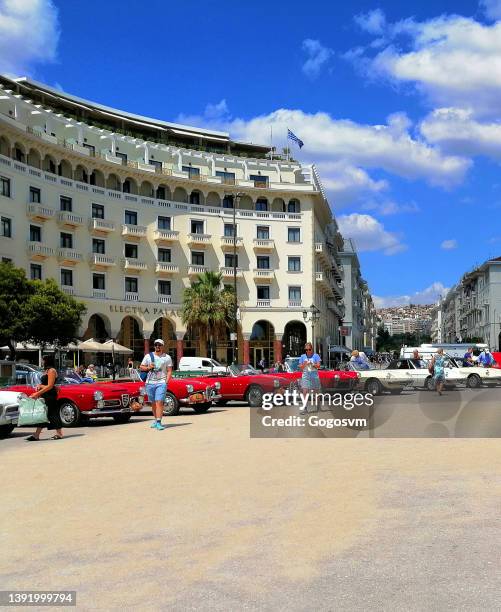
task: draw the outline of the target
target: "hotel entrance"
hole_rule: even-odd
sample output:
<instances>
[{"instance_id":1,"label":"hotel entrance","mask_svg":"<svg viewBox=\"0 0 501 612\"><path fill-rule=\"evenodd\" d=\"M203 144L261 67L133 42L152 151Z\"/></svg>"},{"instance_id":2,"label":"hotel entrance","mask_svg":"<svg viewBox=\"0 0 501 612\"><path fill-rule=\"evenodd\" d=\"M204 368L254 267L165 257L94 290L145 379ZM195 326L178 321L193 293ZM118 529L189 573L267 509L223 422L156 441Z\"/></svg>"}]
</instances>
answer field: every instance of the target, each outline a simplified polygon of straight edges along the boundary
<instances>
[{"instance_id":1,"label":"hotel entrance","mask_svg":"<svg viewBox=\"0 0 501 612\"><path fill-rule=\"evenodd\" d=\"M250 352L251 364L256 368L258 368L259 361L264 358L266 362L266 368L272 367L274 362L274 348L273 343L275 334L273 325L267 321L262 320L255 323L252 329L250 340Z\"/></svg>"}]
</instances>

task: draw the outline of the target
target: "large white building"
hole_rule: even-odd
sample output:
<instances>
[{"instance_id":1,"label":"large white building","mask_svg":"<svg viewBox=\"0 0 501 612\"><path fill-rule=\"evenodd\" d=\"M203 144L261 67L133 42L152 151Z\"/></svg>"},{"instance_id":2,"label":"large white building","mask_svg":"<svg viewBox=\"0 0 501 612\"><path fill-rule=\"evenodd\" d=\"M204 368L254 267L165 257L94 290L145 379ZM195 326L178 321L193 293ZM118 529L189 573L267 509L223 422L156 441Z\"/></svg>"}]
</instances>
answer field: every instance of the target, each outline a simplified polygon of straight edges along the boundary
<instances>
[{"instance_id":1,"label":"large white building","mask_svg":"<svg viewBox=\"0 0 501 612\"><path fill-rule=\"evenodd\" d=\"M84 302L87 309L80 337L112 337L132 348L139 359L154 337L163 337L170 353L177 358L184 354L204 354L206 341L184 326L179 315L184 290L203 270L219 270L228 284L233 283L233 234L236 230L238 302L240 306L239 359L255 363L263 356L269 363L300 350L314 332L317 348L325 354L327 341L338 337L343 318L343 241L314 167L272 156L268 147L234 141L225 133L178 125L123 112L75 97L30 80L0 77L0 256L25 269L30 279L54 277L64 290ZM217 357L231 359L229 334L218 339ZM347 314L363 327L363 299L357 295L354 313ZM303 310L310 312L313 305L320 312L313 329L310 314L304 322Z\"/></svg>"}]
</instances>

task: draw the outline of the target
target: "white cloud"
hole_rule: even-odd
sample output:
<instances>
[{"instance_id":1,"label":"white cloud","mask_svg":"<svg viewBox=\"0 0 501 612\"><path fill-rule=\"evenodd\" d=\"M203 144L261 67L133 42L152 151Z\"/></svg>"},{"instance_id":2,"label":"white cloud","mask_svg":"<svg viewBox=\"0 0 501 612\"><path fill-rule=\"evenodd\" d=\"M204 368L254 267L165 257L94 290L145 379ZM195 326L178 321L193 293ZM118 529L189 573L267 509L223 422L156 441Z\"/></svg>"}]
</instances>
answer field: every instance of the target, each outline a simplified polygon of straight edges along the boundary
<instances>
[{"instance_id":1,"label":"white cloud","mask_svg":"<svg viewBox=\"0 0 501 612\"><path fill-rule=\"evenodd\" d=\"M335 208L341 208L348 204L380 193L388 189L388 181L384 180L373 180L366 171L359 167L354 166L342 161L321 161L317 165L324 186L332 198L332 202Z\"/></svg>"},{"instance_id":2,"label":"white cloud","mask_svg":"<svg viewBox=\"0 0 501 612\"><path fill-rule=\"evenodd\" d=\"M379 201L375 200L368 200L362 204L362 209L364 210L377 212L379 215L386 216L405 213L416 213L420 211L419 206L413 202L404 204L400 204L391 200L383 199Z\"/></svg>"},{"instance_id":3,"label":"white cloud","mask_svg":"<svg viewBox=\"0 0 501 612\"><path fill-rule=\"evenodd\" d=\"M372 59L357 53L355 61L365 68L370 76L381 75L397 82L413 83L435 103L447 106L470 107L483 114L498 114L500 109L501 79L501 21L493 24L483 24L471 18L452 15L439 17L421 22L410 19L387 25L385 34L391 42Z\"/></svg>"},{"instance_id":4,"label":"white cloud","mask_svg":"<svg viewBox=\"0 0 501 612\"><path fill-rule=\"evenodd\" d=\"M480 7L488 18L494 21L501 19L501 0L480 0L479 5Z\"/></svg>"},{"instance_id":5,"label":"white cloud","mask_svg":"<svg viewBox=\"0 0 501 612\"><path fill-rule=\"evenodd\" d=\"M399 306L413 304L432 304L437 302L439 298L447 293L448 289L440 281L436 281L423 290L415 292L416 293L410 295L388 296L373 296L374 301L376 308L382 308L394 306Z\"/></svg>"},{"instance_id":6,"label":"white cloud","mask_svg":"<svg viewBox=\"0 0 501 612\"><path fill-rule=\"evenodd\" d=\"M407 248L404 244L401 243L399 237L395 234L387 231L382 224L370 215L354 213L349 215L343 215L338 217L339 228L344 237L354 239L358 252L369 251L377 251L381 250L386 255L393 255Z\"/></svg>"},{"instance_id":7,"label":"white cloud","mask_svg":"<svg viewBox=\"0 0 501 612\"><path fill-rule=\"evenodd\" d=\"M305 39L302 43L302 49L307 55L307 59L302 66L302 70L305 75L313 79L319 76L320 73L325 64L330 60L333 54L333 50L322 45L319 40L309 39Z\"/></svg>"},{"instance_id":8,"label":"white cloud","mask_svg":"<svg viewBox=\"0 0 501 612\"><path fill-rule=\"evenodd\" d=\"M384 12L379 8L362 14L356 15L354 19L360 28L368 33L378 35L384 32L386 25L386 20Z\"/></svg>"},{"instance_id":9,"label":"white cloud","mask_svg":"<svg viewBox=\"0 0 501 612\"><path fill-rule=\"evenodd\" d=\"M51 0L0 0L0 72L13 76L30 75L36 63L51 62L55 60L59 35L58 16L56 8Z\"/></svg>"},{"instance_id":10,"label":"white cloud","mask_svg":"<svg viewBox=\"0 0 501 612\"><path fill-rule=\"evenodd\" d=\"M457 240L453 239L447 239L449 240L444 240L441 244L441 249L446 250L452 250L457 248L458 244Z\"/></svg>"}]
</instances>

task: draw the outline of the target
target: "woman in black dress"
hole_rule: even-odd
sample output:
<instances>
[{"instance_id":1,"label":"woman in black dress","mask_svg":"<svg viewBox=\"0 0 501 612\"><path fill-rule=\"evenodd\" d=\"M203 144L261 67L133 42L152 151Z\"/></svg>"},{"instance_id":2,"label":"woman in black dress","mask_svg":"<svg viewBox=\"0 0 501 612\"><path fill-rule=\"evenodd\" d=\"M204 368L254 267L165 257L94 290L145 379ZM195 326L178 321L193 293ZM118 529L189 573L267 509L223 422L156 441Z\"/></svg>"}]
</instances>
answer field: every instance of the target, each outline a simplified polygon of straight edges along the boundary
<instances>
[{"instance_id":1,"label":"woman in black dress","mask_svg":"<svg viewBox=\"0 0 501 612\"><path fill-rule=\"evenodd\" d=\"M46 355L43 359L45 371L41 378L41 383L37 388L36 392L30 395L31 399L43 398L45 400L47 407L48 423L37 426L35 433L27 438L28 441L38 441L40 438L40 434L45 426L49 430L56 430L56 434L51 438L57 440L63 438L62 425L60 418L59 409L57 403L57 390L55 386L57 376L57 372L55 368L55 360L53 356Z\"/></svg>"}]
</instances>

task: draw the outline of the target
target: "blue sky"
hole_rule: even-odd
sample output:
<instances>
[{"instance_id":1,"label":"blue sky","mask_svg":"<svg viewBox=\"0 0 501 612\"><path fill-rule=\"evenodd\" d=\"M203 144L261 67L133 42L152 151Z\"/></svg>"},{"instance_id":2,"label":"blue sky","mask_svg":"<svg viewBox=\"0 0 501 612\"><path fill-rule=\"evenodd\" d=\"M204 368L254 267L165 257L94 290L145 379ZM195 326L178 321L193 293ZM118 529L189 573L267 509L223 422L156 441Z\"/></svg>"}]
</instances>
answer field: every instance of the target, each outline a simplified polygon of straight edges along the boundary
<instances>
[{"instance_id":1,"label":"blue sky","mask_svg":"<svg viewBox=\"0 0 501 612\"><path fill-rule=\"evenodd\" d=\"M34 0L0 0L0 71L12 74L26 74L76 95L136 113L227 130L236 138L267 143L272 125L276 144L283 145L287 125L306 143L301 151L293 151L300 161L316 163L343 233L354 238L359 250L363 273L381 304L434 300L439 292L457 282L462 273L491 256L501 256L501 175L498 168L501 157L501 0L441 2L302 2L158 1L145 2Z\"/></svg>"}]
</instances>

